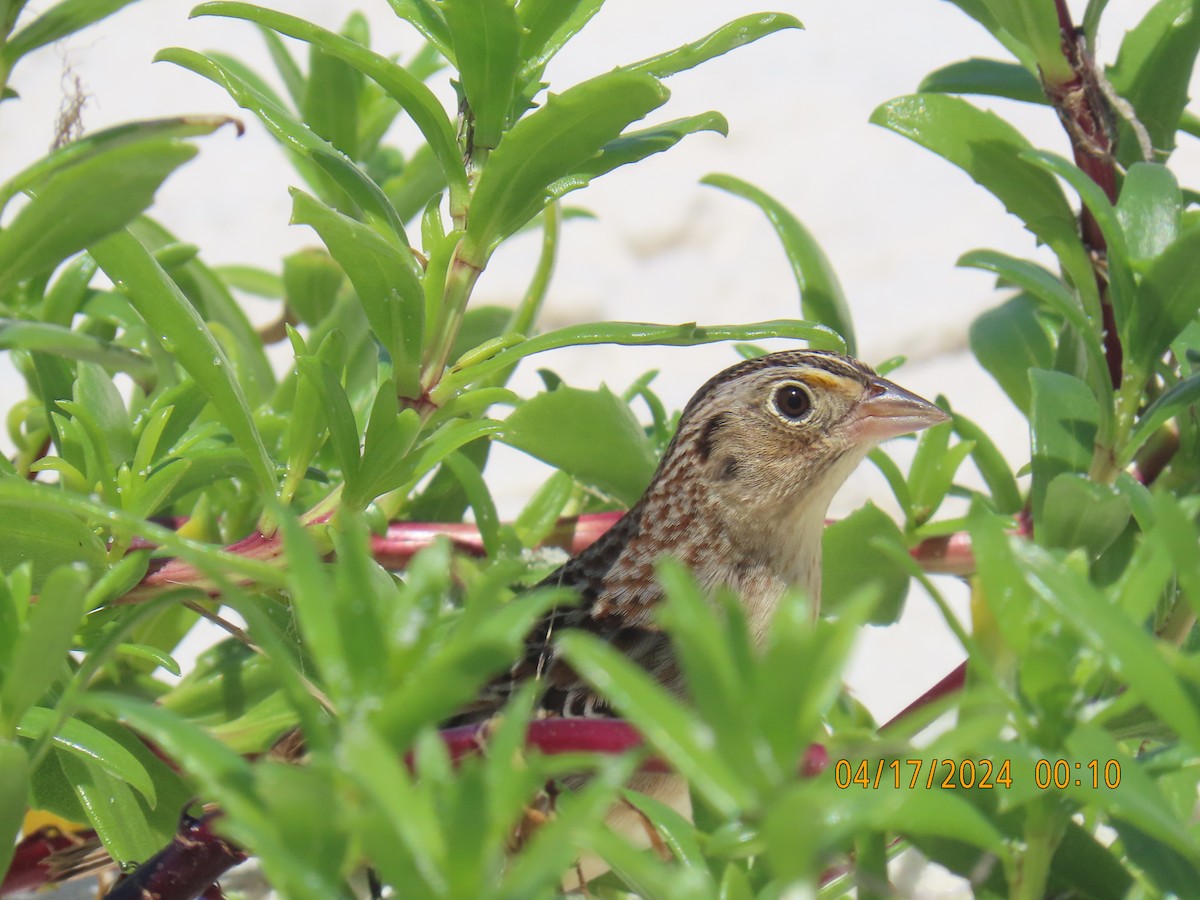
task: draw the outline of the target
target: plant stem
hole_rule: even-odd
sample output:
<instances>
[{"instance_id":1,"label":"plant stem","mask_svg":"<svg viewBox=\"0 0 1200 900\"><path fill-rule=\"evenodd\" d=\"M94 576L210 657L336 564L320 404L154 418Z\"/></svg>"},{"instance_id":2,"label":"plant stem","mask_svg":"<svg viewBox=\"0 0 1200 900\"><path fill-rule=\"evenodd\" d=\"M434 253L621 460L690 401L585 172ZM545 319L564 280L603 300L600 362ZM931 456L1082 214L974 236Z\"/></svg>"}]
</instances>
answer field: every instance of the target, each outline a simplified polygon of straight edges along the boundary
<instances>
[{"instance_id":1,"label":"plant stem","mask_svg":"<svg viewBox=\"0 0 1200 900\"><path fill-rule=\"evenodd\" d=\"M1052 797L1042 797L1030 804L1025 824L1025 848L1017 862L1018 870L1012 884L1010 896L1015 900L1042 900L1046 895L1046 887L1052 859L1064 832L1066 818Z\"/></svg>"}]
</instances>

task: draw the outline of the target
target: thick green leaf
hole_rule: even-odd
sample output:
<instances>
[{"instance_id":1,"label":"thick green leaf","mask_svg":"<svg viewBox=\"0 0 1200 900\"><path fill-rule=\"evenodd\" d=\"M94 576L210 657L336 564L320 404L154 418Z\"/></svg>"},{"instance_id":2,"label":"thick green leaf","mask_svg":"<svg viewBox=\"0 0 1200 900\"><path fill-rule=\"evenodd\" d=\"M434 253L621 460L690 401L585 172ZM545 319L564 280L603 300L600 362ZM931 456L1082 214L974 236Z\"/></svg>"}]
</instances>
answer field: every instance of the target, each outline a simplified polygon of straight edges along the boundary
<instances>
[{"instance_id":1,"label":"thick green leaf","mask_svg":"<svg viewBox=\"0 0 1200 900\"><path fill-rule=\"evenodd\" d=\"M1178 183L1170 170L1164 165L1145 163L1135 163L1126 174L1116 208L1117 217L1127 238L1130 260L1134 265L1148 263L1162 253L1178 236L1182 199Z\"/></svg>"},{"instance_id":2,"label":"thick green leaf","mask_svg":"<svg viewBox=\"0 0 1200 900\"><path fill-rule=\"evenodd\" d=\"M606 322L571 326L501 347L492 354L458 360L434 391L435 402L448 399L464 386L506 369L526 356L568 346L599 344L684 346L729 340L751 341L769 338L789 338L807 340L814 348L844 351L844 343L840 336L824 325L794 320L778 320L737 326L699 326L694 323L678 325L659 325L646 323Z\"/></svg>"},{"instance_id":3,"label":"thick green leaf","mask_svg":"<svg viewBox=\"0 0 1200 900\"><path fill-rule=\"evenodd\" d=\"M716 112L709 112L625 133L604 145L598 154L588 159L572 172L552 183L548 188L548 195L556 199L572 191L585 187L593 180L621 166L636 162L655 154L670 149L685 136L703 131L712 131L725 136L728 131L728 124L724 116Z\"/></svg>"},{"instance_id":4,"label":"thick green leaf","mask_svg":"<svg viewBox=\"0 0 1200 900\"><path fill-rule=\"evenodd\" d=\"M105 546L95 533L76 516L51 504L34 510L23 504L9 504L0 500L0 571L10 573L23 562L32 563L34 591L39 591L46 577L59 566L80 562L95 572L103 568L105 560Z\"/></svg>"},{"instance_id":5,"label":"thick green leaf","mask_svg":"<svg viewBox=\"0 0 1200 900\"><path fill-rule=\"evenodd\" d=\"M454 212L466 200L467 184L465 171L455 137L454 128L436 97L419 79L397 64L349 39L320 28L301 19L245 3L212 2L199 5L192 15L219 15L250 20L284 34L310 43L331 55L343 60L380 85L411 117L435 155L451 187L451 207ZM424 8L430 13L427 21L439 23L436 43L449 37L440 8L426 0L407 3L403 0L389 0L395 8L402 5ZM288 131L294 131L293 125L287 125ZM281 140L285 136L276 131Z\"/></svg>"},{"instance_id":6,"label":"thick green leaf","mask_svg":"<svg viewBox=\"0 0 1200 900\"><path fill-rule=\"evenodd\" d=\"M983 58L973 58L942 67L925 76L917 90L922 93L970 94L1001 97L1030 103L1047 104L1048 100L1038 79L1024 65Z\"/></svg>"},{"instance_id":7,"label":"thick green leaf","mask_svg":"<svg viewBox=\"0 0 1200 900\"><path fill-rule=\"evenodd\" d=\"M1038 541L1044 546L1072 549L1078 547L1084 547L1092 558L1098 557L1124 530L1130 518L1131 507L1128 497L1111 486L1095 483L1076 473L1065 472L1053 478L1046 490L1042 528L1038 533Z\"/></svg>"},{"instance_id":8,"label":"thick green leaf","mask_svg":"<svg viewBox=\"0 0 1200 900\"><path fill-rule=\"evenodd\" d=\"M129 462L134 454L129 417L120 394L111 378L96 363L82 362L78 364L74 393L74 401L85 409L96 424L105 442L109 457L115 466Z\"/></svg>"},{"instance_id":9,"label":"thick green leaf","mask_svg":"<svg viewBox=\"0 0 1200 900\"><path fill-rule=\"evenodd\" d=\"M516 9L524 31L521 47L523 66L519 78L524 82L538 76L549 60L576 34L584 27L603 5L603 0L521 0Z\"/></svg>"},{"instance_id":10,"label":"thick green leaf","mask_svg":"<svg viewBox=\"0 0 1200 900\"><path fill-rule=\"evenodd\" d=\"M726 764L716 750L711 727L685 708L646 672L610 645L577 629L559 636L558 647L573 669L609 700L620 713L638 728L649 744L698 790L712 804L726 813L735 814L750 802L747 787Z\"/></svg>"},{"instance_id":11,"label":"thick green leaf","mask_svg":"<svg viewBox=\"0 0 1200 900\"><path fill-rule=\"evenodd\" d=\"M146 322L165 351L173 356L207 396L253 469L259 490L273 496L277 488L274 467L255 425L243 390L233 376L225 353L197 311L141 243L127 231L110 236L88 249L105 272L122 290Z\"/></svg>"},{"instance_id":12,"label":"thick green leaf","mask_svg":"<svg viewBox=\"0 0 1200 900\"><path fill-rule=\"evenodd\" d=\"M1067 84L1074 75L1061 47L1060 23L1053 5L1034 0L980 0L994 18L997 25L1029 48L1043 79L1053 84Z\"/></svg>"},{"instance_id":13,"label":"thick green leaf","mask_svg":"<svg viewBox=\"0 0 1200 900\"><path fill-rule=\"evenodd\" d=\"M146 377L154 371L153 362L140 354L91 334L72 330L64 326L41 322L0 319L0 349L14 349L45 352L68 359L85 360L139 377Z\"/></svg>"},{"instance_id":14,"label":"thick green leaf","mask_svg":"<svg viewBox=\"0 0 1200 900\"><path fill-rule=\"evenodd\" d=\"M1109 71L1108 76L1116 93L1130 103L1156 150L1168 154L1174 149L1176 130L1188 99L1188 88L1197 52L1200 48L1200 11L1193 0L1159 0L1134 28L1127 32L1122 41L1116 64ZM1118 159L1125 167L1142 159L1140 149L1130 124L1123 119L1118 119Z\"/></svg>"},{"instance_id":15,"label":"thick green leaf","mask_svg":"<svg viewBox=\"0 0 1200 900\"><path fill-rule=\"evenodd\" d=\"M504 132L512 109L517 72L520 66L521 24L517 16L515 0L442 0L441 9L453 41L454 55L462 86L474 120L473 145L478 148L495 149Z\"/></svg>"},{"instance_id":16,"label":"thick green leaf","mask_svg":"<svg viewBox=\"0 0 1200 900\"><path fill-rule=\"evenodd\" d=\"M98 766L109 774L130 785L143 795L151 807L156 803L155 786L144 765L120 743L112 739L106 734L78 718L71 718L61 724L50 738L52 745L64 753L69 753ZM51 728L58 725L58 712L40 707L32 707L26 711L17 726L17 734L37 741L46 736Z\"/></svg>"},{"instance_id":17,"label":"thick green leaf","mask_svg":"<svg viewBox=\"0 0 1200 900\"><path fill-rule=\"evenodd\" d=\"M749 200L762 210L776 230L792 268L800 295L802 315L808 320L826 325L845 338L847 355L855 355L856 345L851 315L844 293L832 265L814 237L787 208L761 190L746 182L729 175L708 175L701 181Z\"/></svg>"},{"instance_id":18,"label":"thick green leaf","mask_svg":"<svg viewBox=\"0 0 1200 900\"><path fill-rule=\"evenodd\" d=\"M74 33L130 4L134 0L63 0L54 6L43 12L32 22L13 35L0 50L0 56L9 69L23 56L31 51L55 42Z\"/></svg>"},{"instance_id":19,"label":"thick green leaf","mask_svg":"<svg viewBox=\"0 0 1200 900\"><path fill-rule=\"evenodd\" d=\"M473 265L482 266L500 241L519 230L545 206L549 185L573 171L617 137L625 127L665 103L669 92L651 76L617 70L590 79L549 98L544 106L516 123L491 155L475 189L461 256Z\"/></svg>"},{"instance_id":20,"label":"thick green leaf","mask_svg":"<svg viewBox=\"0 0 1200 900\"><path fill-rule=\"evenodd\" d=\"M421 282L413 270L413 255L406 245L399 245L360 223L331 209L298 189L292 187L293 205L292 222L313 226L352 282L374 334L391 355L399 390L405 396L418 396L418 374L424 329L424 294Z\"/></svg>"},{"instance_id":21,"label":"thick green leaf","mask_svg":"<svg viewBox=\"0 0 1200 900\"><path fill-rule=\"evenodd\" d=\"M1154 401L1151 405L1139 418L1126 445L1122 449L1119 461L1120 468L1128 466L1137 452L1156 431L1171 419L1176 417L1200 400L1200 371L1173 386Z\"/></svg>"},{"instance_id":22,"label":"thick green leaf","mask_svg":"<svg viewBox=\"0 0 1200 900\"><path fill-rule=\"evenodd\" d=\"M1065 373L1035 369L1030 372L1032 391L1030 422L1033 481L1031 495L1036 534L1042 539L1041 525L1045 520L1045 506L1050 483L1063 473L1086 473L1091 465L1096 435L1097 407L1095 399L1082 381Z\"/></svg>"},{"instance_id":23,"label":"thick green leaf","mask_svg":"<svg viewBox=\"0 0 1200 900\"><path fill-rule=\"evenodd\" d=\"M1195 317L1200 306L1200 226L1193 226L1185 231L1150 264L1145 273L1138 294L1137 307L1130 320L1126 340L1126 355L1145 372Z\"/></svg>"},{"instance_id":24,"label":"thick green leaf","mask_svg":"<svg viewBox=\"0 0 1200 900\"><path fill-rule=\"evenodd\" d=\"M760 13L742 17L732 21L696 41L659 55L622 67L626 71L647 73L657 78L663 78L694 67L739 47L781 30L794 28L802 30L803 26L794 16L780 13Z\"/></svg>"},{"instance_id":25,"label":"thick green leaf","mask_svg":"<svg viewBox=\"0 0 1200 900\"><path fill-rule=\"evenodd\" d=\"M156 139L108 149L56 174L38 188L37 194L0 234L0 293L22 280L47 273L67 257L124 227L151 204L155 193L168 174L195 155L197 148L174 140Z\"/></svg>"},{"instance_id":26,"label":"thick green leaf","mask_svg":"<svg viewBox=\"0 0 1200 900\"><path fill-rule=\"evenodd\" d=\"M1104 658L1113 660L1113 666L1132 691L1184 740L1200 747L1200 709L1177 677L1153 637L1119 607L1110 603L1080 575L1039 547L1028 543L1017 543L1013 549L1021 565L1035 577L1029 578L1029 584L1042 600L1060 613L1062 622L1087 640Z\"/></svg>"},{"instance_id":27,"label":"thick green leaf","mask_svg":"<svg viewBox=\"0 0 1200 900\"><path fill-rule=\"evenodd\" d=\"M962 99L944 95L920 94L897 98L875 109L870 121L889 128L949 160L997 197L1032 233L1053 249L1079 290L1095 294L1094 279L1089 258L1079 239L1074 215L1061 189L1050 175L1019 156L1031 146L1016 129L992 113L981 111Z\"/></svg>"},{"instance_id":28,"label":"thick green leaf","mask_svg":"<svg viewBox=\"0 0 1200 900\"><path fill-rule=\"evenodd\" d=\"M970 326L971 351L1016 407L1026 414L1030 414L1030 368L1049 368L1054 360L1054 350L1044 326L1038 321L1036 301L1027 294L1019 294L992 310L981 314Z\"/></svg>"},{"instance_id":29,"label":"thick green leaf","mask_svg":"<svg viewBox=\"0 0 1200 900\"><path fill-rule=\"evenodd\" d=\"M605 387L591 391L560 386L556 391L540 394L523 403L509 415L504 424L503 441L570 474L579 481L631 506L638 500L652 476L657 463L649 440L627 405Z\"/></svg>"},{"instance_id":30,"label":"thick green leaf","mask_svg":"<svg viewBox=\"0 0 1200 900\"><path fill-rule=\"evenodd\" d=\"M25 626L15 646L9 672L18 674L5 680L0 687L0 730L14 728L27 711L66 670L67 655L84 612L87 575L77 568L64 566L56 569L43 582L38 602L32 604L27 614Z\"/></svg>"},{"instance_id":31,"label":"thick green leaf","mask_svg":"<svg viewBox=\"0 0 1200 900\"><path fill-rule=\"evenodd\" d=\"M902 611L909 584L908 574L896 566L891 555L879 549L878 542L885 542L903 548L905 544L902 532L889 517L869 502L848 516L825 527L823 543L821 592L823 609L836 615L843 603L870 586L879 589L878 604L872 609L869 621L873 624L890 624L896 621Z\"/></svg>"},{"instance_id":32,"label":"thick green leaf","mask_svg":"<svg viewBox=\"0 0 1200 900\"><path fill-rule=\"evenodd\" d=\"M168 48L156 54L156 60L168 61L202 75L222 87L239 106L254 113L281 144L317 165L323 173L333 179L360 208L369 225L407 246L408 242L403 226L396 211L380 188L348 158L283 108L215 58L180 48ZM355 47L359 45L342 38Z\"/></svg>"},{"instance_id":33,"label":"thick green leaf","mask_svg":"<svg viewBox=\"0 0 1200 900\"><path fill-rule=\"evenodd\" d=\"M22 745L7 739L0 739L0 871L7 872L18 839L30 792L28 759Z\"/></svg>"}]
</instances>

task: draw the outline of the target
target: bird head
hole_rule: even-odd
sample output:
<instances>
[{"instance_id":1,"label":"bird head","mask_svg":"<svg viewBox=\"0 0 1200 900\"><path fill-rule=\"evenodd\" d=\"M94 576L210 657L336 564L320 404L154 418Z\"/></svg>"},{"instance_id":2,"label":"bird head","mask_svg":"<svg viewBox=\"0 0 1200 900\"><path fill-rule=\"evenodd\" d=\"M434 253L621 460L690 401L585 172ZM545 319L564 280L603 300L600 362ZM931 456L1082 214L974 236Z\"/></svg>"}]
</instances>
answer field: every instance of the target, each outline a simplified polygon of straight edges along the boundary
<instances>
[{"instance_id":1,"label":"bird head","mask_svg":"<svg viewBox=\"0 0 1200 900\"><path fill-rule=\"evenodd\" d=\"M948 416L932 404L880 376L858 360L828 352L805 350L781 352L745 361L718 374L701 387L685 409L676 438L663 460L664 469L702 486L703 501L711 513L722 520L728 533L764 547L793 543L797 527L819 528L834 494L872 447L884 440L948 421Z\"/></svg>"}]
</instances>

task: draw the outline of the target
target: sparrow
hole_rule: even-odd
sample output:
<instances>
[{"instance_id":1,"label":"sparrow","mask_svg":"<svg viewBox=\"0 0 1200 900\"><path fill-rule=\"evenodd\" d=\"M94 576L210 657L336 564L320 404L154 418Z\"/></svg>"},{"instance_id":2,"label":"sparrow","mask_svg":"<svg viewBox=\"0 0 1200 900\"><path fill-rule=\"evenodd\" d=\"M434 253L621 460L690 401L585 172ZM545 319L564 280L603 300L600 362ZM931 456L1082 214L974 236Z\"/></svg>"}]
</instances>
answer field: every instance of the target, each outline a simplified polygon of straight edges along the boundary
<instances>
[{"instance_id":1,"label":"sparrow","mask_svg":"<svg viewBox=\"0 0 1200 900\"><path fill-rule=\"evenodd\" d=\"M938 407L880 376L862 362L828 351L792 350L744 360L706 381L685 406L676 432L643 496L607 533L543 580L539 586L569 587L579 594L579 604L553 608L528 635L522 656L510 670L488 684L477 700L455 717L453 725L482 721L499 712L512 692L532 678L542 686L535 716L615 716L605 699L584 683L556 653L555 637L570 629L582 629L610 643L675 693L685 694L669 636L657 625L655 612L664 594L655 577L655 563L666 556L685 563L705 591L727 588L741 598L752 637L761 645L781 596L790 589L803 590L816 608L820 597L821 553L824 522L833 495L877 443L949 420Z\"/></svg>"},{"instance_id":2,"label":"sparrow","mask_svg":"<svg viewBox=\"0 0 1200 900\"><path fill-rule=\"evenodd\" d=\"M861 361L831 352L796 349L748 359L721 372L702 385L684 408L676 431L642 497L609 531L538 584L574 589L581 602L554 608L529 632L521 657L448 725L488 722L522 684L534 679L541 686L534 717L614 716L618 713L557 654L555 641L564 632L578 628L607 641L686 702L687 692L669 637L655 620L664 593L655 576L655 563L668 556L684 563L707 593L726 587L741 599L752 638L761 646L780 600L787 590L803 590L817 611L820 597L822 537L827 510L836 492L875 444L950 420L938 407L882 377ZM691 817L686 780L674 774L638 773L627 785ZM653 843L652 826L629 802L618 802L607 812L606 824L637 845ZM576 890L608 868L602 859L586 853L563 879L563 889ZM540 803L533 808L540 819L548 810ZM567 788L583 783L567 779Z\"/></svg>"}]
</instances>

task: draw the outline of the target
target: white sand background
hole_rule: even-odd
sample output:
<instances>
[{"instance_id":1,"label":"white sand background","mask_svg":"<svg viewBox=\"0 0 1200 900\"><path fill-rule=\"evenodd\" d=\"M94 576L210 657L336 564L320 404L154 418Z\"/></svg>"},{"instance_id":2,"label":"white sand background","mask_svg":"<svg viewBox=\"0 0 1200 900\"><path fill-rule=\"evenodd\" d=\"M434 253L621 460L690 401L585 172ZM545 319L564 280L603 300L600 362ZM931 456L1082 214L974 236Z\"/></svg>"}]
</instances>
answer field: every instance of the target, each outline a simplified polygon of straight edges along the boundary
<instances>
[{"instance_id":1,"label":"white sand background","mask_svg":"<svg viewBox=\"0 0 1200 900\"><path fill-rule=\"evenodd\" d=\"M961 253L984 246L1019 255L1035 254L1033 237L988 194L950 164L867 120L876 105L915 89L926 72L970 56L1004 57L986 32L948 2L760 2L756 0L610 0L591 24L550 66L547 77L554 89L689 41L738 16L770 9L795 14L807 30L785 31L668 80L673 96L652 121L717 109L729 118L730 136L694 135L666 154L607 176L567 201L594 211L597 221L568 221L541 328L605 319L666 322L735 323L799 316L797 291L784 255L765 218L747 202L697 183L708 172L730 173L758 185L786 204L818 238L840 276L856 320L860 356L874 364L901 353L909 359L895 380L931 398L944 393L954 407L982 424L1016 466L1029 459L1025 422L967 351L966 328L977 314L1001 301L987 274L954 267ZM131 119L192 113L229 113L244 119L248 133L239 139L228 129L200 141L200 155L168 180L152 213L183 240L198 243L208 264L248 263L275 269L282 254L319 242L308 228L288 226L288 185L301 183L263 127L209 81L172 65L150 62L158 48L176 46L234 54L262 73L271 68L253 25L214 17L188 21L189 0L158 0L133 5L94 28L20 62L12 82L23 98L0 106L0 172L10 174L45 152L53 137L57 110L75 75L89 97L82 118L89 131ZM914 591L899 625L865 629L847 680L878 717L890 717L964 658L930 599ZM574 386L624 388L647 369L662 370L653 386L677 410L706 377L737 359L728 345L687 349L601 347L564 350L527 362L512 383L521 394L538 390L537 367L551 367ZM408 55L417 43L383 0L350 4L307 0L276 0L274 7L336 29L352 9L363 9L371 23L374 49ZM477 286L475 303L513 304L522 294L539 250L539 236L528 233L500 250ZM546 473L541 464L499 446L486 474L504 514L515 514ZM1068 154L1067 142L1052 110L980 98L1022 129L1035 146ZM1124 32L1152 5L1144 0L1113 0L1105 15L1098 55L1111 62ZM867 464L835 499L833 514L845 514L869 499L894 512L887 485ZM958 896L954 882L905 872L898 883L911 896ZM1195 183L1200 155L1186 136L1176 164L1183 184ZM0 391L6 408L24 391L6 358L0 361ZM952 579L940 580L956 611L965 616L966 591ZM393 137L400 146L413 147L416 129L400 126ZM448 103L452 94L443 74L433 81ZM272 308L254 304L250 314L265 320ZM33 0L30 9L46 9L50 0ZM1085 4L1071 2L1078 20Z\"/></svg>"}]
</instances>

